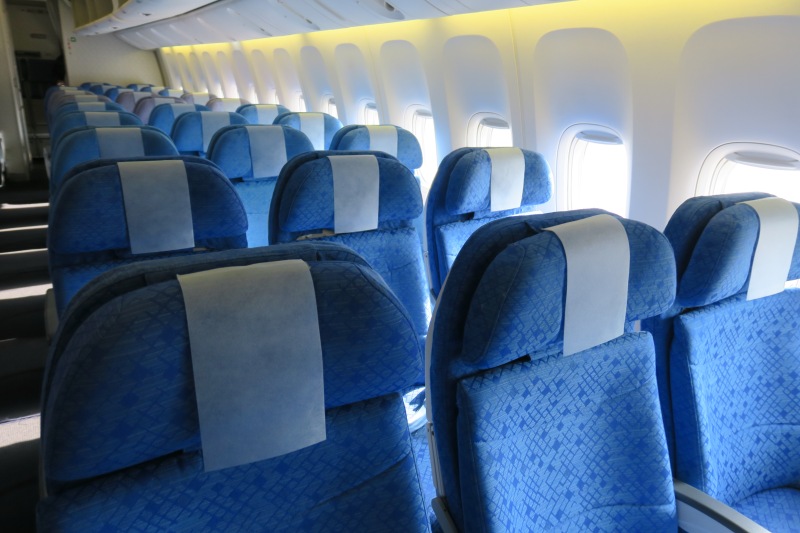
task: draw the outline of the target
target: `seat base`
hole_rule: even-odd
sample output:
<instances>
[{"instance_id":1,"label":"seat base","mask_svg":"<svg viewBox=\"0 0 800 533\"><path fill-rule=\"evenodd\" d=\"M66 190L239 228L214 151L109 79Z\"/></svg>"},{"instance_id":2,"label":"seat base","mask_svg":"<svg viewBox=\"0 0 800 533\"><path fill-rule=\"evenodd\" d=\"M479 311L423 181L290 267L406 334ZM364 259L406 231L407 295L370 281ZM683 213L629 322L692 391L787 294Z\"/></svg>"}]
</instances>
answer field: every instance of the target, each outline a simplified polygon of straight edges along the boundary
<instances>
[{"instance_id":1,"label":"seat base","mask_svg":"<svg viewBox=\"0 0 800 533\"><path fill-rule=\"evenodd\" d=\"M732 507L774 533L796 531L800 524L800 490L792 488L778 488L757 493L736 503Z\"/></svg>"}]
</instances>

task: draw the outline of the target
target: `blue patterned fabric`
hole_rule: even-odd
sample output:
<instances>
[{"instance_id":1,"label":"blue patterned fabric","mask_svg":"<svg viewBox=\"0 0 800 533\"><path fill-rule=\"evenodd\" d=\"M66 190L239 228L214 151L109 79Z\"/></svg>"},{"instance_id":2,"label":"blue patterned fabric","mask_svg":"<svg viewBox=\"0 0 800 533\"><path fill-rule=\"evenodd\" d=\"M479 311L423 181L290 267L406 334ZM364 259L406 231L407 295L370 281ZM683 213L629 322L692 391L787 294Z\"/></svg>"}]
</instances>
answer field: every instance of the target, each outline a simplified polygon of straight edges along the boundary
<instances>
[{"instance_id":1,"label":"blue patterned fabric","mask_svg":"<svg viewBox=\"0 0 800 533\"><path fill-rule=\"evenodd\" d=\"M349 151L360 151L371 150L368 127L363 125L347 125L335 133L330 145L330 150ZM412 171L419 168L423 162L422 152L418 141L412 133L402 128L394 126L397 130L397 159Z\"/></svg>"},{"instance_id":2,"label":"blue patterned fabric","mask_svg":"<svg viewBox=\"0 0 800 533\"><path fill-rule=\"evenodd\" d=\"M264 124L269 125L273 124L275 118L279 115L290 112L288 108L279 104L247 104L239 107L236 111L247 119L250 124ZM267 123L259 121L259 109L275 113L275 117Z\"/></svg>"},{"instance_id":3,"label":"blue patterned fabric","mask_svg":"<svg viewBox=\"0 0 800 533\"><path fill-rule=\"evenodd\" d=\"M86 113L79 111L60 115L51 129L51 153L54 152L59 140L63 135L71 130L89 125L87 121ZM142 122L136 115L125 112L108 112L116 115L119 119L119 125L126 126L141 126Z\"/></svg>"},{"instance_id":4,"label":"blue patterned fabric","mask_svg":"<svg viewBox=\"0 0 800 533\"><path fill-rule=\"evenodd\" d=\"M55 109L48 116L47 120L50 127L55 124L60 116L65 114L77 112L81 111L77 102L64 102ZM115 103L101 101L102 107L101 111L126 112L122 107Z\"/></svg>"},{"instance_id":5,"label":"blue patterned fabric","mask_svg":"<svg viewBox=\"0 0 800 533\"><path fill-rule=\"evenodd\" d=\"M426 335L430 316L430 303L420 243L411 221L421 213L422 203L419 186L410 171L396 159L380 152L351 152L352 155L372 154L377 156L380 174L379 197L379 225L376 230L338 235L323 235L323 230L333 231L333 179L328 155L342 155L331 151L319 151L300 155L287 163L279 176L272 199L269 222L270 244L310 238L342 243L361 254L388 284L409 312L418 335L422 338Z\"/></svg>"},{"instance_id":6,"label":"blue patterned fabric","mask_svg":"<svg viewBox=\"0 0 800 533\"><path fill-rule=\"evenodd\" d=\"M169 104L161 104L154 107L148 119L148 125L152 126L162 131L169 136L171 136L173 126L176 119L173 107ZM181 104L193 106L194 111L210 111L207 107L200 105L190 104L180 101Z\"/></svg>"},{"instance_id":7,"label":"blue patterned fabric","mask_svg":"<svg viewBox=\"0 0 800 533\"><path fill-rule=\"evenodd\" d=\"M120 86L109 84L103 83L101 84L97 84L91 85L88 89L89 91L94 93L98 95L104 95L106 91L112 88L117 88Z\"/></svg>"},{"instance_id":8,"label":"blue patterned fabric","mask_svg":"<svg viewBox=\"0 0 800 533\"><path fill-rule=\"evenodd\" d=\"M624 531L676 525L668 455L658 407L651 336L628 333L617 339L565 359L560 356L565 273L563 246L546 228L603 213L597 209L498 219L474 232L455 261L439 298L432 336L429 385L437 446L447 503L458 526L469 529L524 530L552 527L563 529L613 529L616 520ZM632 331L632 321L665 311L673 302L675 286L674 263L665 237L642 223L622 220L632 250L626 331ZM547 457L588 457L601 453L595 474L572 480L569 463L557 469L552 464L522 450L539 445ZM543 420L560 414L565 422L542 430ZM631 463L635 476L627 478L618 468ZM603 408L611 401L631 406L623 410ZM602 488L625 483L628 490L611 490L605 495ZM626 446L633 439L653 439L638 446ZM588 384L582 393L577 385L579 379ZM568 483L583 484L579 494ZM626 430L635 419L637 433ZM569 400L572 392L584 401ZM547 411L541 419L536 411Z\"/></svg>"},{"instance_id":9,"label":"blue patterned fabric","mask_svg":"<svg viewBox=\"0 0 800 533\"><path fill-rule=\"evenodd\" d=\"M167 103L183 104L185 102L179 98L175 97L167 97L156 95L158 96L148 96L137 101L134 107L134 112L145 124L149 124L150 115L157 105L163 105Z\"/></svg>"},{"instance_id":10,"label":"blue patterned fabric","mask_svg":"<svg viewBox=\"0 0 800 533\"><path fill-rule=\"evenodd\" d=\"M204 474L183 298L174 274L107 300L75 329L68 342L55 341L64 350L52 371L52 383L43 408L43 459L49 497L38 506L39 527L44 530L82 531L155 529L164 530L286 531L351 530L386 531L428 531L428 523L401 397L397 391L408 386L420 371L422 360L415 333L401 304L373 271L352 261L309 261L315 289L324 364L327 439L321 443L276 458ZM271 254L272 250L247 250L244 255ZM181 260L172 259L172 271L181 271ZM307 257L309 244L295 246ZM290 255L292 246L280 247L283 256ZM170 270L167 262L162 260L160 270ZM126 283L120 277L113 285Z\"/></svg>"},{"instance_id":11,"label":"blue patterned fabric","mask_svg":"<svg viewBox=\"0 0 800 533\"><path fill-rule=\"evenodd\" d=\"M750 301L741 294L707 306L685 312L674 320L674 337L669 358L677 458L677 477L732 506L765 490L800 486L800 364L796 347L800 345L800 290L790 289L783 293Z\"/></svg>"},{"instance_id":12,"label":"blue patterned fabric","mask_svg":"<svg viewBox=\"0 0 800 533\"><path fill-rule=\"evenodd\" d=\"M797 531L797 526L800 522L800 487L769 490L755 494L733 505L735 509L764 527L774 533L788 533Z\"/></svg>"},{"instance_id":13,"label":"blue patterned fabric","mask_svg":"<svg viewBox=\"0 0 800 533\"><path fill-rule=\"evenodd\" d=\"M152 97L152 93L144 91L131 91L119 95L116 101L116 103L122 107L128 112L134 113L136 106L141 99Z\"/></svg>"},{"instance_id":14,"label":"blue patterned fabric","mask_svg":"<svg viewBox=\"0 0 800 533\"><path fill-rule=\"evenodd\" d=\"M176 119L173 125L171 136L177 148L181 154L190 155L206 156L206 151L204 145L204 136L203 123L200 112L191 112L183 114ZM228 115L228 120L227 125L248 124L247 120L236 113L229 113L215 112L219 115L223 114Z\"/></svg>"},{"instance_id":15,"label":"blue patterned fabric","mask_svg":"<svg viewBox=\"0 0 800 533\"><path fill-rule=\"evenodd\" d=\"M87 96L74 95L70 94L56 94L48 103L46 110L46 119L50 129L54 125L60 115L80 110L78 104L83 103L104 104L105 110L124 112L125 110L120 106L104 96L92 96L87 102ZM93 109L93 111L104 110L102 109Z\"/></svg>"},{"instance_id":16,"label":"blue patterned fabric","mask_svg":"<svg viewBox=\"0 0 800 533\"><path fill-rule=\"evenodd\" d=\"M318 113L323 115L324 123L324 150L330 149L331 143L336 132L342 128L342 124L337 118L325 113ZM289 112L279 115L275 119L274 124L289 126L301 131L301 117L304 113L294 112Z\"/></svg>"},{"instance_id":17,"label":"blue patterned fabric","mask_svg":"<svg viewBox=\"0 0 800 533\"><path fill-rule=\"evenodd\" d=\"M115 162L107 162L75 175L64 183L51 207L48 240L49 257L57 308L60 314L76 291L88 281L100 273L115 267L165 254L131 255L127 225L118 168ZM243 206L231 184L218 169L208 164L187 160L185 164L192 212L195 247L211 250L245 247L247 223ZM191 249L173 253L192 253Z\"/></svg>"},{"instance_id":18,"label":"blue patterned fabric","mask_svg":"<svg viewBox=\"0 0 800 533\"><path fill-rule=\"evenodd\" d=\"M426 206L426 227L432 292L437 295L452 265L453 260L468 236L479 227L492 220L534 210L534 206L548 201L551 194L551 173L547 163L540 154L522 149L525 160L525 171L522 204L518 209L495 212L490 212L490 190L491 166L487 152L481 148L461 148L450 153L442 161L430 189ZM482 222L475 222L482 219L487 219Z\"/></svg>"},{"instance_id":19,"label":"blue patterned fabric","mask_svg":"<svg viewBox=\"0 0 800 533\"><path fill-rule=\"evenodd\" d=\"M98 142L96 128L88 126L72 130L60 140L51 158L50 191L51 199L55 199L63 178L71 168L81 163L100 158L104 155L100 151L100 146ZM144 152L143 156L173 156L178 155L178 151L168 136L156 129L148 126L120 126L116 128L135 128L141 131L142 145ZM137 156L142 154L131 153L131 156Z\"/></svg>"}]
</instances>

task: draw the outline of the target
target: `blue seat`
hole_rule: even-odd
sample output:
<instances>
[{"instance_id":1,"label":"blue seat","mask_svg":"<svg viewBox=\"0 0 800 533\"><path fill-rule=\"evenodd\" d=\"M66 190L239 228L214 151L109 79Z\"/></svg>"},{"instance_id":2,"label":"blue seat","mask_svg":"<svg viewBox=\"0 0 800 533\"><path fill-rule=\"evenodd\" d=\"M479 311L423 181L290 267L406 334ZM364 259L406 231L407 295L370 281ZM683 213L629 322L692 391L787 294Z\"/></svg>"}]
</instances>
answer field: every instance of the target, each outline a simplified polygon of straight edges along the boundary
<instances>
[{"instance_id":1,"label":"blue seat","mask_svg":"<svg viewBox=\"0 0 800 533\"><path fill-rule=\"evenodd\" d=\"M347 151L381 150L397 158L412 171L417 169L421 166L423 161L422 152L418 141L412 133L402 128L391 125L376 126L354 125L348 125L338 130L331 141L330 150Z\"/></svg>"},{"instance_id":2,"label":"blue seat","mask_svg":"<svg viewBox=\"0 0 800 533\"><path fill-rule=\"evenodd\" d=\"M205 105L212 111L235 112L241 107L245 105L251 105L248 100L241 98L224 98L216 97L218 98L209 99Z\"/></svg>"},{"instance_id":3,"label":"blue seat","mask_svg":"<svg viewBox=\"0 0 800 533\"><path fill-rule=\"evenodd\" d=\"M156 106L166 104L185 104L180 98L157 96L151 96L143 98L137 101L133 112L141 119L143 123L148 124L150 116Z\"/></svg>"},{"instance_id":4,"label":"blue seat","mask_svg":"<svg viewBox=\"0 0 800 533\"><path fill-rule=\"evenodd\" d=\"M238 196L226 177L214 166L190 158L186 160L107 162L72 176L62 184L52 205L48 230L48 246L50 269L58 314L62 313L74 294L92 278L115 267L161 256L188 254L198 251L210 251L246 247L246 215ZM138 197L127 188L125 179L138 179L140 183L150 184L147 175L163 180L147 190L145 198ZM179 194L169 194L162 173L169 173L169 186L173 188L181 173L185 174ZM151 200L143 209L134 209L132 202ZM176 204L159 210L154 200ZM159 231L155 237L150 233L149 240L140 238L143 231ZM175 224L174 212L180 212L180 217Z\"/></svg>"},{"instance_id":5,"label":"blue seat","mask_svg":"<svg viewBox=\"0 0 800 533\"><path fill-rule=\"evenodd\" d=\"M188 112L197 111L209 111L207 107L199 105L185 103L182 100L178 103L168 103L157 105L154 107L148 119L148 125L152 126L162 131L167 135L171 135L173 126L176 119L181 115Z\"/></svg>"},{"instance_id":6,"label":"blue seat","mask_svg":"<svg viewBox=\"0 0 800 533\"><path fill-rule=\"evenodd\" d=\"M109 89L116 88L120 87L116 85L110 84L101 83L103 84L97 84L91 85L88 89L89 91L94 93L98 95L104 95Z\"/></svg>"},{"instance_id":7,"label":"blue seat","mask_svg":"<svg viewBox=\"0 0 800 533\"><path fill-rule=\"evenodd\" d=\"M152 93L145 91L133 91L120 94L115 102L118 104L127 112L134 113L137 103L142 99L152 97Z\"/></svg>"},{"instance_id":8,"label":"blue seat","mask_svg":"<svg viewBox=\"0 0 800 533\"><path fill-rule=\"evenodd\" d=\"M54 124L55 120L60 113L77 110L70 106L79 105L86 108L80 110L88 110L97 111L102 109L101 103L112 104L112 109L122 111L122 109L105 96L99 96L91 94L84 95L71 93L61 93L53 96L48 102L46 109L46 119L50 128Z\"/></svg>"},{"instance_id":9,"label":"blue seat","mask_svg":"<svg viewBox=\"0 0 800 533\"><path fill-rule=\"evenodd\" d=\"M217 98L215 94L210 93L196 92L185 92L180 96L185 102L193 104L202 105L207 105L208 101L212 99Z\"/></svg>"},{"instance_id":10,"label":"blue seat","mask_svg":"<svg viewBox=\"0 0 800 533\"><path fill-rule=\"evenodd\" d=\"M125 112L118 104L110 102L98 101L90 102L64 102L56 108L54 108L48 119L48 124L51 129L61 116L67 114L77 112L97 112L108 111L120 113Z\"/></svg>"},{"instance_id":11,"label":"blue seat","mask_svg":"<svg viewBox=\"0 0 800 533\"><path fill-rule=\"evenodd\" d=\"M184 93L184 91L180 89L163 88L159 90L158 89L157 94L161 96L174 97L181 98Z\"/></svg>"},{"instance_id":12,"label":"blue seat","mask_svg":"<svg viewBox=\"0 0 800 533\"><path fill-rule=\"evenodd\" d=\"M354 152L343 155L337 151L307 153L296 157L285 165L278 178L272 198L269 219L269 244L292 242L301 239L315 239L344 244L363 256L388 284L408 310L415 329L422 343L427 332L430 315L429 293L419 241L412 222L422 211L422 202L419 186L411 172L395 158L379 152ZM334 164L344 165L345 169L356 163L356 170L345 170L342 175L358 174L355 186L359 192L353 195L347 194L347 179L336 194ZM353 209L372 216L365 225L351 226ZM357 200L350 206L339 204L341 196ZM337 204L345 209L335 210Z\"/></svg>"},{"instance_id":13,"label":"blue seat","mask_svg":"<svg viewBox=\"0 0 800 533\"><path fill-rule=\"evenodd\" d=\"M127 88L132 90L135 91L144 91L154 86L152 84L138 83L132 83L127 85Z\"/></svg>"},{"instance_id":14,"label":"blue seat","mask_svg":"<svg viewBox=\"0 0 800 533\"><path fill-rule=\"evenodd\" d=\"M61 138L51 158L50 193L54 197L66 172L79 163L95 159L124 158L150 156L167 156L178 155L178 152L171 140L163 132L148 126L123 126L100 128L89 126L72 130Z\"/></svg>"},{"instance_id":15,"label":"blue seat","mask_svg":"<svg viewBox=\"0 0 800 533\"><path fill-rule=\"evenodd\" d=\"M96 112L83 112L77 111L66 114L61 114L53 125L51 133L51 152L54 152L60 138L65 134L71 130L85 126L105 127L112 126L141 126L142 122L136 115L125 112L102 111Z\"/></svg>"},{"instance_id":16,"label":"blue seat","mask_svg":"<svg viewBox=\"0 0 800 533\"><path fill-rule=\"evenodd\" d=\"M116 102L119 95L126 92L133 92L133 89L128 88L112 87L105 91L104 95L111 100Z\"/></svg>"},{"instance_id":17,"label":"blue seat","mask_svg":"<svg viewBox=\"0 0 800 533\"><path fill-rule=\"evenodd\" d=\"M303 153L313 151L313 147L305 135L298 130L284 126L268 125L235 125L222 128L213 138L208 150L208 159L218 165L225 175L231 179L246 209L248 218L248 228L247 239L250 247L265 246L269 243L268 236L268 218L271 201L277 178L286 162Z\"/></svg>"},{"instance_id":18,"label":"blue seat","mask_svg":"<svg viewBox=\"0 0 800 533\"><path fill-rule=\"evenodd\" d=\"M205 157L212 138L218 131L226 126L239 124L243 125L247 124L247 120L237 113L227 112L189 112L181 115L174 122L171 135L175 145L181 154Z\"/></svg>"},{"instance_id":19,"label":"blue seat","mask_svg":"<svg viewBox=\"0 0 800 533\"><path fill-rule=\"evenodd\" d=\"M430 357L429 386L440 483L438 489L454 523L462 531L677 531L676 510L668 453L659 411L652 337L634 330L634 321L661 313L672 304L675 290L674 258L665 236L645 224L612 216L598 209L539 215L530 215L494 221L475 232L458 255L439 297L429 337ZM602 273L595 280L582 272Z\"/></svg>"},{"instance_id":20,"label":"blue seat","mask_svg":"<svg viewBox=\"0 0 800 533\"><path fill-rule=\"evenodd\" d=\"M279 104L247 104L239 107L236 111L247 119L250 124L257 124L272 125L279 114L289 113L289 109Z\"/></svg>"},{"instance_id":21,"label":"blue seat","mask_svg":"<svg viewBox=\"0 0 800 533\"><path fill-rule=\"evenodd\" d=\"M82 303L97 295L105 295L80 323L65 323L55 340L49 363L53 370L42 413L42 450L47 497L38 505L38 527L44 531L129 531L155 528L166 531L429 531L399 391L412 381L423 363L406 311L378 276L344 248L306 243L255 250L241 250L156 261L115 269L82 294ZM289 260L304 260L313 289L311 305L318 319L301 333L318 336L323 390L318 390L326 438L305 448L216 470L210 470L212 456L200 405L202 394L191 315L199 308L186 294L186 280L194 276L221 276L220 267L239 267L228 275L285 266ZM264 384L237 389L270 408L275 389ZM288 368L294 363L279 346L264 353ZM231 360L238 355L234 350L215 359L222 374L235 367ZM213 312L237 314L236 301L213 302ZM285 302L262 299L265 309L283 309ZM82 311L76 304L70 314Z\"/></svg>"},{"instance_id":22,"label":"blue seat","mask_svg":"<svg viewBox=\"0 0 800 533\"><path fill-rule=\"evenodd\" d=\"M75 87L54 85L47 89L44 96L44 106L45 110L49 110L49 101L56 96L60 97L64 95L93 95L95 94Z\"/></svg>"},{"instance_id":23,"label":"blue seat","mask_svg":"<svg viewBox=\"0 0 800 533\"><path fill-rule=\"evenodd\" d=\"M336 132L342 128L342 123L336 118L326 113L310 112L289 112L278 115L275 119L274 124L289 126L303 131L309 139L316 150L328 150Z\"/></svg>"},{"instance_id":24,"label":"blue seat","mask_svg":"<svg viewBox=\"0 0 800 533\"><path fill-rule=\"evenodd\" d=\"M642 323L661 341L658 352L664 423L674 433L676 477L704 491L772 531L796 531L800 520L800 362L797 351L800 344L800 289L783 289L786 280L800 278L800 242L797 238L798 206L758 192L693 198L683 203L674 213L665 231L675 251L678 279L676 305L660 317ZM763 272L763 265L784 267L780 272ZM772 291L759 292L767 280ZM776 223L789 233L775 232Z\"/></svg>"},{"instance_id":25,"label":"blue seat","mask_svg":"<svg viewBox=\"0 0 800 533\"><path fill-rule=\"evenodd\" d=\"M461 148L447 155L442 161L429 191L426 206L426 235L431 288L434 294L438 294L452 264L465 242L477 229L494 220L515 214L533 211L535 206L547 202L551 194L551 171L545 159L536 152L511 148L490 149L476 148ZM501 185L500 190L518 192L516 197L492 197L492 176L494 166L496 176L512 181ZM503 154L512 154L510 166L508 160ZM494 161L489 154L495 154ZM521 181L521 189L510 184L519 186Z\"/></svg>"}]
</instances>

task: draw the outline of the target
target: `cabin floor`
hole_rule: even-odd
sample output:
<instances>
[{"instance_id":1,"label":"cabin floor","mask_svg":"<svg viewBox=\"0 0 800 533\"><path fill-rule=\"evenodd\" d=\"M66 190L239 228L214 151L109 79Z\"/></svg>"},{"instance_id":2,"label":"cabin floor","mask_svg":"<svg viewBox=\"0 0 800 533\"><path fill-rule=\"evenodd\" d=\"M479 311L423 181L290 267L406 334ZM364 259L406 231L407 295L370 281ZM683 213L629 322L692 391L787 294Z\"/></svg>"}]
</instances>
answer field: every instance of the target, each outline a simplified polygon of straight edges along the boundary
<instances>
[{"instance_id":1,"label":"cabin floor","mask_svg":"<svg viewBox=\"0 0 800 533\"><path fill-rule=\"evenodd\" d=\"M46 236L48 219L48 184L43 162L34 160L30 181L22 183L7 182L0 190L0 470L5 473L0 479L0 529L18 532L35 531L35 508L38 497L39 406L43 368L48 346L45 337L44 314L45 291L51 287L47 264Z\"/></svg>"}]
</instances>

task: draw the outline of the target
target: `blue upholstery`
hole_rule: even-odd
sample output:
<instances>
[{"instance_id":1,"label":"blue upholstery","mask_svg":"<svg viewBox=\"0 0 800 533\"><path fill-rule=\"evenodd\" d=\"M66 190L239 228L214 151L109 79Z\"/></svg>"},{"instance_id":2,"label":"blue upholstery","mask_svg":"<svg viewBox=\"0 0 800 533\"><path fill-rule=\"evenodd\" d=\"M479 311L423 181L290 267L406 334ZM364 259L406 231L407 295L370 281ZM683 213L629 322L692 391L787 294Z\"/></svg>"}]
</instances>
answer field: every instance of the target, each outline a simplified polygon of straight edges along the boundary
<instances>
[{"instance_id":1,"label":"blue upholstery","mask_svg":"<svg viewBox=\"0 0 800 533\"><path fill-rule=\"evenodd\" d=\"M236 111L247 119L250 124L263 124L272 125L277 116L284 113L288 113L289 109L279 104L247 104L239 107ZM261 112L261 116L268 118L268 121L264 121L260 120L259 110Z\"/></svg>"},{"instance_id":2,"label":"blue upholstery","mask_svg":"<svg viewBox=\"0 0 800 533\"><path fill-rule=\"evenodd\" d=\"M185 102L200 105L206 105L209 100L216 98L216 95L210 93L192 92L185 92L181 97Z\"/></svg>"},{"instance_id":3,"label":"blue upholstery","mask_svg":"<svg viewBox=\"0 0 800 533\"><path fill-rule=\"evenodd\" d=\"M105 104L105 110L120 111L125 111L121 107L104 96L62 94L58 94L50 99L46 108L46 119L50 128L56 122L58 117L62 114L81 110L78 104L82 102L87 103L97 102ZM102 109L93 109L94 112Z\"/></svg>"},{"instance_id":4,"label":"blue upholstery","mask_svg":"<svg viewBox=\"0 0 800 533\"><path fill-rule=\"evenodd\" d=\"M665 232L675 248L678 276L677 304L662 316L643 322L643 328L654 330L662 341L656 351L666 428L674 432L673 460L676 466L676 477L690 483L774 531L790 531L796 529L800 503L800 379L800 360L796 357L800 339L800 291L793 289L747 302L749 272L761 225L753 208L739 203L768 196L760 193L691 198L674 213ZM800 238L792 244L795 248L788 279L800 278Z\"/></svg>"},{"instance_id":5,"label":"blue upholstery","mask_svg":"<svg viewBox=\"0 0 800 533\"><path fill-rule=\"evenodd\" d=\"M399 390L414 380L423 362L407 312L377 275L344 249L304 244L205 255L202 261L192 257L153 261L108 273L104 289L117 292L94 307L87 319L75 325L67 344L55 338L57 363L51 366L52 380L42 413L44 475L49 495L38 507L39 529L46 531L162 530L167 531L429 531ZM283 456L204 474L190 351L183 299L175 274L226 266L267 262L292 258L306 259L313 279L323 355L327 440ZM125 286L130 279L138 280L134 287ZM134 267L137 275L126 275Z\"/></svg>"},{"instance_id":6,"label":"blue upholstery","mask_svg":"<svg viewBox=\"0 0 800 533\"><path fill-rule=\"evenodd\" d=\"M103 95L110 89L114 88L118 88L119 86L111 84L101 83L103 84L97 84L91 85L88 89L89 91L94 93L98 95Z\"/></svg>"},{"instance_id":7,"label":"blue upholstery","mask_svg":"<svg viewBox=\"0 0 800 533\"><path fill-rule=\"evenodd\" d=\"M115 162L107 162L75 175L63 183L52 205L48 230L48 245L50 268L57 308L60 315L74 294L88 281L100 274L115 267L157 256L192 253L192 249L156 254L133 255L130 251L130 243L118 167ZM246 247L246 215L238 196L229 182L219 170L203 162L188 159L185 163L191 206L195 247L210 250L218 250Z\"/></svg>"},{"instance_id":8,"label":"blue upholstery","mask_svg":"<svg viewBox=\"0 0 800 533\"><path fill-rule=\"evenodd\" d=\"M180 89L163 88L156 93L161 96L165 96L181 98L184 93L184 91Z\"/></svg>"},{"instance_id":9,"label":"blue upholstery","mask_svg":"<svg viewBox=\"0 0 800 533\"><path fill-rule=\"evenodd\" d=\"M185 103L180 98L159 96L157 95L143 98L137 101L134 109L134 113L139 116L143 123L148 124L151 113L157 105L161 105L169 103Z\"/></svg>"},{"instance_id":10,"label":"blue upholstery","mask_svg":"<svg viewBox=\"0 0 800 533\"><path fill-rule=\"evenodd\" d=\"M104 94L107 97L112 101L116 101L119 95L125 92L130 92L134 89L126 88L113 87L106 90Z\"/></svg>"},{"instance_id":11,"label":"blue upholstery","mask_svg":"<svg viewBox=\"0 0 800 533\"><path fill-rule=\"evenodd\" d=\"M71 130L85 126L97 126L97 124L93 124L89 116L85 112L75 111L77 112L59 115L51 130L51 153L55 151L58 141L63 135ZM125 112L117 112L109 111L108 113L116 115L120 126L141 126L142 122L136 115Z\"/></svg>"},{"instance_id":12,"label":"blue upholstery","mask_svg":"<svg viewBox=\"0 0 800 533\"><path fill-rule=\"evenodd\" d=\"M52 127L62 115L77 112L86 111L81 109L81 107L86 107L76 102L66 102L56 108L50 116L47 123ZM93 109L90 111L97 111L126 112L118 104L110 102L98 102L101 104L100 109Z\"/></svg>"},{"instance_id":13,"label":"blue upholstery","mask_svg":"<svg viewBox=\"0 0 800 533\"><path fill-rule=\"evenodd\" d=\"M330 150L353 151L374 150L375 148L370 146L370 137L368 127L363 125L348 125L337 131L331 142ZM396 157L411 170L418 169L422 164L422 152L418 141L412 133L402 128L395 126L397 133L397 150Z\"/></svg>"},{"instance_id":14,"label":"blue upholstery","mask_svg":"<svg viewBox=\"0 0 800 533\"><path fill-rule=\"evenodd\" d=\"M60 140L51 158L50 193L53 198L58 189L62 178L72 167L80 163L94 159L99 159L110 156L101 153L98 137L97 128L87 126L72 130ZM130 153L130 156L155 156L162 155L166 156L179 155L171 139L157 129L147 126L119 126L114 129L137 129L141 131L142 145L145 154Z\"/></svg>"},{"instance_id":15,"label":"blue upholstery","mask_svg":"<svg viewBox=\"0 0 800 533\"><path fill-rule=\"evenodd\" d=\"M200 112L190 112L181 115L174 122L171 136L179 152L186 155L198 155L205 158L208 146L203 140L216 132L204 132L203 119ZM237 113L225 112L203 112L203 114L213 117L221 123L220 128L228 125L247 124L247 120Z\"/></svg>"},{"instance_id":16,"label":"blue upholstery","mask_svg":"<svg viewBox=\"0 0 800 533\"><path fill-rule=\"evenodd\" d=\"M135 91L144 91L149 88L154 86L152 84L140 83L132 83L127 85L127 88L131 89Z\"/></svg>"},{"instance_id":17,"label":"blue upholstery","mask_svg":"<svg viewBox=\"0 0 800 533\"><path fill-rule=\"evenodd\" d=\"M132 91L120 94L116 102L128 112L134 113L137 103L144 98L152 97L152 93L144 91Z\"/></svg>"},{"instance_id":18,"label":"blue upholstery","mask_svg":"<svg viewBox=\"0 0 800 533\"><path fill-rule=\"evenodd\" d=\"M324 120L324 146L322 149L326 150L330 149L331 143L336 132L342 128L342 124L337 118L325 113L313 113L317 115L322 115ZM301 124L301 116L312 113L299 112L289 112L279 115L275 120L273 124L289 126L302 131Z\"/></svg>"},{"instance_id":19,"label":"blue upholstery","mask_svg":"<svg viewBox=\"0 0 800 533\"><path fill-rule=\"evenodd\" d=\"M44 103L45 109L47 109L49 100L57 95L62 94L85 94L83 95L95 94L88 91L82 90L76 87L64 86L53 85L48 88L45 92L44 99Z\"/></svg>"},{"instance_id":20,"label":"blue upholstery","mask_svg":"<svg viewBox=\"0 0 800 533\"><path fill-rule=\"evenodd\" d=\"M411 172L395 158L379 152L355 152L351 155L375 154L379 168L379 226L376 230L342 234L330 234L334 227L333 176L328 156L342 156L339 152L312 152L295 157L285 165L277 181L271 204L269 222L269 244L281 243L310 238L342 243L362 255L387 283L407 309L418 334L422 339L426 335L430 316L430 307L427 284L419 241L411 221L421 213L422 203L419 186Z\"/></svg>"},{"instance_id":21,"label":"blue upholstery","mask_svg":"<svg viewBox=\"0 0 800 533\"><path fill-rule=\"evenodd\" d=\"M669 459L659 411L652 339L647 333L633 333L633 321L665 311L673 302L675 287L674 261L665 236L643 223L620 219L630 243L630 271L625 335L568 357L561 356L566 267L562 242L546 228L603 213L597 209L580 211L507 218L491 222L473 233L454 263L438 301L430 342L430 381L433 422L447 503L456 525L466 531L611 530L627 531L676 530L675 510Z\"/></svg>"},{"instance_id":22,"label":"blue upholstery","mask_svg":"<svg viewBox=\"0 0 800 533\"><path fill-rule=\"evenodd\" d=\"M218 97L209 100L205 105L212 111L237 112L237 109L245 105L251 105L248 100L241 98L222 98Z\"/></svg>"},{"instance_id":23,"label":"blue upholstery","mask_svg":"<svg viewBox=\"0 0 800 533\"><path fill-rule=\"evenodd\" d=\"M198 112L203 111L209 111L208 107L194 104L187 104L182 101L180 103L174 104L164 104L156 105L150 114L148 121L148 125L152 126L171 136L173 126L176 119L180 115L193 110ZM183 106L189 106L185 110Z\"/></svg>"},{"instance_id":24,"label":"blue upholstery","mask_svg":"<svg viewBox=\"0 0 800 533\"><path fill-rule=\"evenodd\" d=\"M271 200L278 174L272 175L255 175L251 155L255 152L261 153L270 151L283 150L279 156L287 161L302 153L313 151L313 146L302 132L286 126L264 125L245 126L241 124L222 128L214 137L208 151L208 159L218 165L226 176L231 179L244 204L248 218L248 228L247 239L250 247L265 246L269 243L268 236L268 218ZM248 128L263 128L280 130L283 136L284 146L252 146Z\"/></svg>"},{"instance_id":25,"label":"blue upholstery","mask_svg":"<svg viewBox=\"0 0 800 533\"><path fill-rule=\"evenodd\" d=\"M519 209L491 212L490 207L490 191L491 163L487 152L480 148L461 148L447 155L442 161L429 191L426 207L426 225L429 266L432 292L437 295L458 252L472 233L489 222L515 214L532 211L536 205L547 202L551 194L551 174L548 164L540 154L522 149L525 161L525 168L522 204Z\"/></svg>"}]
</instances>

